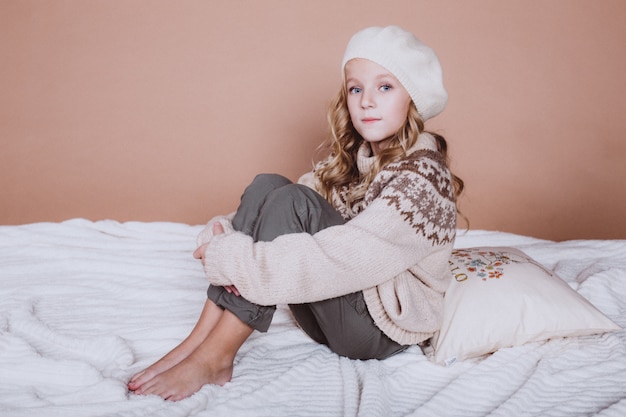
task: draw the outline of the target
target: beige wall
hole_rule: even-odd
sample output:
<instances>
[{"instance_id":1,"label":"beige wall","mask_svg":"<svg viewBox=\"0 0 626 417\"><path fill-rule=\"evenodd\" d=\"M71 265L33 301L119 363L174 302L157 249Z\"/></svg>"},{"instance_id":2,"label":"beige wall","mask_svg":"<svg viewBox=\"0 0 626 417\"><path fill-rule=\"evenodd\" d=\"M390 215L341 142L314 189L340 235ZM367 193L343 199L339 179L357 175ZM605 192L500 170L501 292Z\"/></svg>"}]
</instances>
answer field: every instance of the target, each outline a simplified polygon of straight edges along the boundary
<instances>
[{"instance_id":1,"label":"beige wall","mask_svg":"<svg viewBox=\"0 0 626 417\"><path fill-rule=\"evenodd\" d=\"M626 174L626 2L619 0L478 0L474 1L448 0L184 1L0 0L0 225L79 218L203 223L212 215L234 209L243 186L259 171L281 172L294 179L310 167L313 151L326 134L325 113L327 103L340 84L339 61L349 36L364 26L398 24L412 31L439 52L451 101L446 111L426 126L445 135L449 142L455 171L465 179L468 188L461 205L473 228L494 229L558 240L573 238L626 238L626 188L622 185Z\"/></svg>"}]
</instances>

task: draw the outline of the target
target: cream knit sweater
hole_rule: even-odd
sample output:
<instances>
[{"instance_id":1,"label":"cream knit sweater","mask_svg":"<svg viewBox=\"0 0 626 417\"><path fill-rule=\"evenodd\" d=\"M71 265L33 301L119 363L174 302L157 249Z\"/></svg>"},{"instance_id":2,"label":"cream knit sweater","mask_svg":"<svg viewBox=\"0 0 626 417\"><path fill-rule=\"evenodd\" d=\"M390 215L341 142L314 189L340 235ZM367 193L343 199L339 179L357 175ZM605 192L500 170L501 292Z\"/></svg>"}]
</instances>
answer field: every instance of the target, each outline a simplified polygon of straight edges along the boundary
<instances>
[{"instance_id":1,"label":"cream knit sweater","mask_svg":"<svg viewBox=\"0 0 626 417\"><path fill-rule=\"evenodd\" d=\"M252 302L263 305L313 302L362 290L369 311L378 327L393 340L404 345L419 343L431 337L440 327L443 294L449 283L448 262L456 232L456 208L450 175L431 135L423 132L405 160L390 164L377 175L369 188L363 201L349 208L340 192L335 195L332 202L336 209L348 220L346 224L327 228L313 235L301 233L283 235L270 242L254 242L250 236L232 230L226 217L214 218L199 236L198 243L207 243L204 269L209 281L215 285L235 285L243 297ZM371 168L374 159L367 154L369 147L364 146L359 153L358 167L362 172ZM218 220L224 224L229 233L213 236L209 230L213 222ZM314 187L313 175L302 176L301 182Z\"/></svg>"}]
</instances>

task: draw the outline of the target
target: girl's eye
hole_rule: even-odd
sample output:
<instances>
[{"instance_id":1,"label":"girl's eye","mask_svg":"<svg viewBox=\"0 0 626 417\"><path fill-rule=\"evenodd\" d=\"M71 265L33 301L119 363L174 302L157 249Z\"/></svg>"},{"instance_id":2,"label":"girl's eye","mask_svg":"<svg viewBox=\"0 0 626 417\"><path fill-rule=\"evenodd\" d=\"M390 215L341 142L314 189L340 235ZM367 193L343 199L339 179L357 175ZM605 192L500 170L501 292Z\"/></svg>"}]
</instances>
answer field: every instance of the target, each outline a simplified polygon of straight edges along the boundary
<instances>
[{"instance_id":1,"label":"girl's eye","mask_svg":"<svg viewBox=\"0 0 626 417\"><path fill-rule=\"evenodd\" d=\"M392 86L388 84L387 84L380 86L381 91L385 91L383 92L390 91L392 88Z\"/></svg>"},{"instance_id":2,"label":"girl's eye","mask_svg":"<svg viewBox=\"0 0 626 417\"><path fill-rule=\"evenodd\" d=\"M361 92L361 89L358 87L350 87L348 90L350 94L357 94Z\"/></svg>"}]
</instances>

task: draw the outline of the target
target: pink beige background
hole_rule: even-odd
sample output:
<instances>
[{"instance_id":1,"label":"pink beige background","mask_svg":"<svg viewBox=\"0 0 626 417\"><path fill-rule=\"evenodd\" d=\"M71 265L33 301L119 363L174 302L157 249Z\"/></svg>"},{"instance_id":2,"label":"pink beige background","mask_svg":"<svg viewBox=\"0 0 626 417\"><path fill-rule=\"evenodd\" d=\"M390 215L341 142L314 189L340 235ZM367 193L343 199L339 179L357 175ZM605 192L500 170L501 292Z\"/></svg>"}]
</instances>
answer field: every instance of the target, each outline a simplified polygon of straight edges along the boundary
<instances>
[{"instance_id":1,"label":"pink beige background","mask_svg":"<svg viewBox=\"0 0 626 417\"><path fill-rule=\"evenodd\" d=\"M453 168L466 181L467 191L460 204L473 229L492 229L557 240L580 238L626 238L626 136L626 2L619 0L393 0L223 1L103 0L0 0L0 224L17 224L75 218L182 222L200 225L213 215L233 210L243 188L257 172L281 172L294 180L311 166L316 147L326 136L325 107L340 85L340 58L352 33L366 26L396 24L412 31L439 53L450 98L446 111L426 125L449 139Z\"/></svg>"}]
</instances>

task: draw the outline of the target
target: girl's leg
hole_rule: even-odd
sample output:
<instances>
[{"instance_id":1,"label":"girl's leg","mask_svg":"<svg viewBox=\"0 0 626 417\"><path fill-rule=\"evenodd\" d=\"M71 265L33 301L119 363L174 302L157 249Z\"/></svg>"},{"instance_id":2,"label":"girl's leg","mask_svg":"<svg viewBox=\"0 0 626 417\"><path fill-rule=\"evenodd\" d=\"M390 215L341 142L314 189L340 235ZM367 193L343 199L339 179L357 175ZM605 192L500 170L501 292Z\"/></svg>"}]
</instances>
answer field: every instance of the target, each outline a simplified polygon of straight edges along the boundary
<instances>
[{"instance_id":1,"label":"girl's leg","mask_svg":"<svg viewBox=\"0 0 626 417\"><path fill-rule=\"evenodd\" d=\"M210 287L208 293L211 312L201 319L189 338L160 361L156 363L144 379L140 373L134 380L135 392L139 394L156 394L166 399L177 400L190 395L208 383L223 385L231 379L233 364L236 353L255 328L264 331L270 324L274 307L257 306L218 287ZM345 222L340 215L318 194L307 187L293 184L279 176L266 175L257 177L242 196L242 203L233 222L234 227L253 236L255 241L269 241L282 234L300 232L314 233L326 227ZM374 326L373 331L362 323L374 325L365 308L361 310L358 321L353 314L348 314L344 320L341 308L350 312L360 310L354 307L363 296L358 294L292 308L294 315L305 331L321 343L325 343L342 355L353 357L345 346L351 346L349 329L355 326L367 329L376 336L383 334ZM360 338L357 343L379 344L376 338ZM220 309L221 314L212 308Z\"/></svg>"},{"instance_id":2,"label":"girl's leg","mask_svg":"<svg viewBox=\"0 0 626 417\"><path fill-rule=\"evenodd\" d=\"M354 359L366 360L371 359L384 359L408 348L397 343L384 334L375 324L367 309L362 291L339 297L313 303L294 305L289 306L302 329L312 338L318 342L327 345L334 353Z\"/></svg>"},{"instance_id":3,"label":"girl's leg","mask_svg":"<svg viewBox=\"0 0 626 417\"><path fill-rule=\"evenodd\" d=\"M319 343L327 345L336 353L355 359L383 359L407 348L391 340L376 326L367 309L362 292L358 292L333 299L308 304L290 305L291 310L302 329ZM305 232L313 234L327 227L345 223L345 221L331 205L319 194L307 187L290 183L272 191L265 199L261 210L250 233L259 241L270 241L280 235L288 233Z\"/></svg>"},{"instance_id":4,"label":"girl's leg","mask_svg":"<svg viewBox=\"0 0 626 417\"><path fill-rule=\"evenodd\" d=\"M257 226L262 213L266 211L265 204L272 194L283 187L293 183L283 176L272 174L259 174L254 179L245 189L239 206L232 221L233 229L254 237L253 241L266 240L272 240L275 236L269 238L259 235ZM209 286L207 293L207 298L221 308L229 311L249 326L261 332L266 332L270 326L276 306L261 306L251 303L244 298L228 292L223 287Z\"/></svg>"},{"instance_id":5,"label":"girl's leg","mask_svg":"<svg viewBox=\"0 0 626 417\"><path fill-rule=\"evenodd\" d=\"M194 392L206 383L222 384L230 380L232 373L232 364L237 351L253 330L267 331L276 307L258 306L227 292L221 287L210 286L207 292L208 299L196 325L188 337L175 348L158 361L145 370L132 377L128 385L129 389L138 394L157 394L164 398L179 399ZM267 195L276 189L291 183L288 179L277 175L258 175L242 195L241 204L232 223L235 229L251 235ZM195 375L195 378L187 378L186 383L181 383L181 375ZM213 349L216 342L221 349Z\"/></svg>"},{"instance_id":6,"label":"girl's leg","mask_svg":"<svg viewBox=\"0 0 626 417\"><path fill-rule=\"evenodd\" d=\"M242 194L240 204L232 221L233 228L236 230L253 237L255 241L260 240L268 240L266 239L259 239L255 234L255 228L259 217L268 198L274 191L292 183L285 177L275 174L258 174L246 188Z\"/></svg>"}]
</instances>

